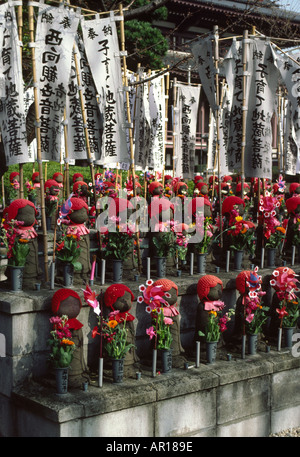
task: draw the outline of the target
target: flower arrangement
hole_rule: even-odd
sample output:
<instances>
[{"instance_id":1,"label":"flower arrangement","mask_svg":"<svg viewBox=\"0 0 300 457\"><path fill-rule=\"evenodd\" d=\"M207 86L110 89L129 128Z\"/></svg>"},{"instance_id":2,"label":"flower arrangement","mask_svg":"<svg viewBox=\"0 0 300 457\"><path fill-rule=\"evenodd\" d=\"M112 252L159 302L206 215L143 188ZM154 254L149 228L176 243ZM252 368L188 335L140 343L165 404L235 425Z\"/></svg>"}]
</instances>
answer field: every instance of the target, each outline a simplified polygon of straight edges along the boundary
<instances>
[{"instance_id":1,"label":"flower arrangement","mask_svg":"<svg viewBox=\"0 0 300 457\"><path fill-rule=\"evenodd\" d=\"M24 266L30 249L28 244L29 240L18 235L18 227L24 225L22 221L12 220L9 223L5 224L5 227L2 227L2 231L0 239L6 249L7 253L8 263L11 266Z\"/></svg>"},{"instance_id":2,"label":"flower arrangement","mask_svg":"<svg viewBox=\"0 0 300 457\"><path fill-rule=\"evenodd\" d=\"M36 188L32 185L32 182L27 180L25 184L27 191L28 196L29 196L33 199L35 199L37 196L37 192Z\"/></svg>"},{"instance_id":3,"label":"flower arrangement","mask_svg":"<svg viewBox=\"0 0 300 457\"><path fill-rule=\"evenodd\" d=\"M291 244L295 246L299 246L300 244L300 217L295 217L293 221L294 222L291 228L292 228L292 240Z\"/></svg>"},{"instance_id":4,"label":"flower arrangement","mask_svg":"<svg viewBox=\"0 0 300 457\"><path fill-rule=\"evenodd\" d=\"M63 227L61 234L59 238L58 243L56 243L56 256L62 263L67 264L72 264L75 270L81 270L81 263L76 261L80 255L81 249L79 246L80 235L76 234L67 233L67 229Z\"/></svg>"},{"instance_id":5,"label":"flower arrangement","mask_svg":"<svg viewBox=\"0 0 300 457\"><path fill-rule=\"evenodd\" d=\"M127 336L128 329L126 327L127 313L121 318L117 318L120 314L118 310L111 312L106 320L104 319L102 311L98 300L97 300L95 292L91 290L90 286L86 285L86 289L84 291L84 298L87 304L93 308L98 320L98 325L93 328L92 335L93 339L98 335L104 339L104 347L109 357L113 359L120 359L124 358L127 352L133 347L135 347L132 343L128 343ZM100 351L100 357L102 357L102 348Z\"/></svg>"},{"instance_id":6,"label":"flower arrangement","mask_svg":"<svg viewBox=\"0 0 300 457\"><path fill-rule=\"evenodd\" d=\"M195 249L198 254L206 253L208 250L209 246L211 243L213 235L213 226L211 222L212 218L210 217L205 217L202 215L198 215L196 218L196 225L198 232L202 238L200 242L196 243L195 244Z\"/></svg>"},{"instance_id":7,"label":"flower arrangement","mask_svg":"<svg viewBox=\"0 0 300 457\"><path fill-rule=\"evenodd\" d=\"M158 236L153 236L153 243L156 249L156 255L159 257L166 257L170 254L175 254L176 250L176 236L174 232L174 225L173 221L168 221L164 223L159 223L159 227L156 227L155 226L155 230L158 228L159 232Z\"/></svg>"},{"instance_id":8,"label":"flower arrangement","mask_svg":"<svg viewBox=\"0 0 300 457\"><path fill-rule=\"evenodd\" d=\"M230 214L228 234L230 238L230 248L234 250L246 251L252 255L254 254L255 250L255 245L253 242L253 234L252 225L249 221L245 221L242 216L239 215L238 210L232 209Z\"/></svg>"},{"instance_id":9,"label":"flower arrangement","mask_svg":"<svg viewBox=\"0 0 300 457\"><path fill-rule=\"evenodd\" d=\"M50 361L55 368L64 368L69 367L73 359L75 349L76 349L75 343L72 340L72 335L67 322L68 320L68 316L64 315L62 317L56 316L50 318L50 322L53 327L50 333L51 337L48 341L51 348Z\"/></svg>"},{"instance_id":10,"label":"flower arrangement","mask_svg":"<svg viewBox=\"0 0 300 457\"><path fill-rule=\"evenodd\" d=\"M149 337L151 341L154 336L155 340L155 348L162 350L170 350L173 339L170 328L174 321L171 318L164 316L163 307L169 305L163 296L168 297L168 292L164 292L161 285L157 286L153 286L153 282L151 279L146 281L146 285L140 285L139 289L142 295L138 297L137 302L146 304L146 312L150 314L152 319L152 324L146 331L146 333Z\"/></svg>"},{"instance_id":11,"label":"flower arrangement","mask_svg":"<svg viewBox=\"0 0 300 457\"><path fill-rule=\"evenodd\" d=\"M261 197L259 204L259 212L260 212L258 220L263 227L264 245L267 248L275 248L279 247L285 238L286 231L284 227L280 225L280 223L276 216L276 208L280 208L280 202L276 198L271 196L267 191L264 197Z\"/></svg>"},{"instance_id":12,"label":"flower arrangement","mask_svg":"<svg viewBox=\"0 0 300 457\"><path fill-rule=\"evenodd\" d=\"M20 183L16 180L12 180L14 181L10 182L10 186L8 192L8 199L12 201L18 198L20 186Z\"/></svg>"},{"instance_id":13,"label":"flower arrangement","mask_svg":"<svg viewBox=\"0 0 300 457\"><path fill-rule=\"evenodd\" d=\"M246 281L246 284L248 292L244 297L243 303L244 307L244 318L246 329L247 334L257 334L261 331L263 324L267 321L268 317L266 313L268 312L269 308L261 304L261 297L266 294L261 289L261 276L257 276L258 267L256 267L254 272L250 272L250 276L248 281Z\"/></svg>"},{"instance_id":14,"label":"flower arrangement","mask_svg":"<svg viewBox=\"0 0 300 457\"><path fill-rule=\"evenodd\" d=\"M113 216L109 218L110 222L115 223L114 230L107 230L104 234L102 241L102 248L104 253L107 258L111 258L121 260L125 260L128 256L133 250L134 243L135 237L135 226L123 223L120 223L120 217Z\"/></svg>"},{"instance_id":15,"label":"flower arrangement","mask_svg":"<svg viewBox=\"0 0 300 457\"><path fill-rule=\"evenodd\" d=\"M300 291L300 290L297 286L298 278L297 280L295 272L287 267L280 267L272 272L272 279L270 280L270 284L275 290L275 292L279 300L279 306L276 311L280 320L280 327L293 327L296 323L299 316L299 300L295 293Z\"/></svg>"},{"instance_id":16,"label":"flower arrangement","mask_svg":"<svg viewBox=\"0 0 300 457\"><path fill-rule=\"evenodd\" d=\"M215 342L219 341L221 333L227 330L227 324L230 320L233 313L234 315L234 311L233 309L223 315L222 312L225 306L224 302L217 300L218 301L206 302L205 304L205 308L208 312L208 319L204 333L200 331L198 332L199 336L205 337L206 342Z\"/></svg>"},{"instance_id":17,"label":"flower arrangement","mask_svg":"<svg viewBox=\"0 0 300 457\"><path fill-rule=\"evenodd\" d=\"M175 234L176 238L175 239L176 246L176 250L178 258L179 259L184 261L185 260L188 248L188 241L190 237L191 236L187 233L186 233L189 228L190 227L186 224L179 224L176 228Z\"/></svg>"}]
</instances>

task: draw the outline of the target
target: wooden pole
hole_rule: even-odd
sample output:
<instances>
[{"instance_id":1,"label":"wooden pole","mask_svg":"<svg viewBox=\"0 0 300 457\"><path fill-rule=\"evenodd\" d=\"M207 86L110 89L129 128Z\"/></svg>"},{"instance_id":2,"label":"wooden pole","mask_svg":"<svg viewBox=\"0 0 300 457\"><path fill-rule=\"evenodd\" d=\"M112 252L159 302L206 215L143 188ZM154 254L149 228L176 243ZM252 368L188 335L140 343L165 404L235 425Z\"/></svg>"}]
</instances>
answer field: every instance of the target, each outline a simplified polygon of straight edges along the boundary
<instances>
[{"instance_id":1,"label":"wooden pole","mask_svg":"<svg viewBox=\"0 0 300 457\"><path fill-rule=\"evenodd\" d=\"M170 77L169 73L166 73L166 81L165 100L165 136L164 155L162 180L162 184L164 187L165 179L165 173L166 153L167 138L168 118L168 109L169 93Z\"/></svg>"},{"instance_id":2,"label":"wooden pole","mask_svg":"<svg viewBox=\"0 0 300 457\"><path fill-rule=\"evenodd\" d=\"M218 26L214 26L214 55L215 77L215 104L216 102L215 113L216 129L217 137L216 146L217 150L216 152L218 164L218 178L219 200L219 212L220 228L219 226L220 232L220 240L221 248L223 248L223 239L222 216L222 204L221 187L220 164L220 103L219 80L219 47L218 38L219 40L218 31Z\"/></svg>"},{"instance_id":3,"label":"wooden pole","mask_svg":"<svg viewBox=\"0 0 300 457\"><path fill-rule=\"evenodd\" d=\"M243 52L242 56L243 62L243 90L242 113L242 132L241 155L241 197L243 200L244 196L245 171L245 153L246 131L246 127L247 105L246 99L247 77L246 73L247 67L247 61L248 39L248 32L246 29L243 34L243 47L242 45Z\"/></svg>"},{"instance_id":4,"label":"wooden pole","mask_svg":"<svg viewBox=\"0 0 300 457\"><path fill-rule=\"evenodd\" d=\"M48 267L48 252L47 233L46 222L45 205L44 182L41 149L40 123L39 110L38 93L36 71L36 62L34 42L34 10L33 6L29 4L28 7L29 21L29 25L30 41L32 44L31 50L32 58L33 75L34 89L35 117L36 117L36 129L37 151L37 159L39 172L40 182L41 204L41 218L43 235L44 257L45 280L47 282L49 278Z\"/></svg>"},{"instance_id":5,"label":"wooden pole","mask_svg":"<svg viewBox=\"0 0 300 457\"><path fill-rule=\"evenodd\" d=\"M23 19L22 6L18 6L17 10L18 24L18 34L20 43L22 43L22 37L23 23ZM19 193L21 199L25 198L24 197L24 176L23 163L19 163L19 180L20 184ZM22 65L22 46L20 46L20 51L21 67Z\"/></svg>"},{"instance_id":6,"label":"wooden pole","mask_svg":"<svg viewBox=\"0 0 300 457\"><path fill-rule=\"evenodd\" d=\"M177 88L177 79L178 78L174 77L173 82L173 133L172 131L173 139L172 137L173 145L173 154L172 158L173 164L173 179L175 176L175 150L176 142L175 135L176 137L175 126L175 112L176 106Z\"/></svg>"},{"instance_id":7,"label":"wooden pole","mask_svg":"<svg viewBox=\"0 0 300 457\"><path fill-rule=\"evenodd\" d=\"M127 116L127 120L129 127L129 141L130 147L131 167L133 187L133 196L136 197L135 174L134 150L133 135L133 130L131 124L131 116L130 109L129 94L126 89L126 101ZM127 71L127 67L125 51L125 38L124 21L125 20L121 19L120 24L120 29L121 47L123 67L123 86L127 89L128 84ZM140 244L139 239L140 235L138 222L136 222L136 237L138 260L138 270L140 274L142 266L141 263ZM123 8L121 3L119 6L120 16L123 17Z\"/></svg>"}]
</instances>

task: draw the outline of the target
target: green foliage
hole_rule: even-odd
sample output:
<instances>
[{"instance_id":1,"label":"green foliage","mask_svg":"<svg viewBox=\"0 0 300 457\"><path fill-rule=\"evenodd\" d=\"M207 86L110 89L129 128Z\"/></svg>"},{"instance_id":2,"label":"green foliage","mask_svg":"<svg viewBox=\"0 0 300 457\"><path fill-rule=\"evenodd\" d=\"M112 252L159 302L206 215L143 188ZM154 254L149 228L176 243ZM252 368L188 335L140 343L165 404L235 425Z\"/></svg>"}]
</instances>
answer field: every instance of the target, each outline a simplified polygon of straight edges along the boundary
<instances>
[{"instance_id":1,"label":"green foliage","mask_svg":"<svg viewBox=\"0 0 300 457\"><path fill-rule=\"evenodd\" d=\"M139 62L143 68L154 70L163 68L163 57L165 56L168 49L168 43L162 34L159 29L153 27L150 22L145 22L137 20L126 21L125 34L126 46L128 53L128 66L132 71L136 71L137 65Z\"/></svg>"}]
</instances>

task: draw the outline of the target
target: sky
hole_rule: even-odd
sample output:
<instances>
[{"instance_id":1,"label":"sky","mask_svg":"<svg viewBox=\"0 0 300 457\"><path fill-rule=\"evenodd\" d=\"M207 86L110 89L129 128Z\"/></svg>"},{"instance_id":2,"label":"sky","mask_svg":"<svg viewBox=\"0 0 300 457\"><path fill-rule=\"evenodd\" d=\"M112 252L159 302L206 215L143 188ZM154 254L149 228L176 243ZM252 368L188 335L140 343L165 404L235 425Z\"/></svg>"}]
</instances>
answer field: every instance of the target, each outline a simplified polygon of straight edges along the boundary
<instances>
[{"instance_id":1,"label":"sky","mask_svg":"<svg viewBox=\"0 0 300 457\"><path fill-rule=\"evenodd\" d=\"M278 3L283 7L290 11L293 11L297 13L300 13L300 0L278 0Z\"/></svg>"}]
</instances>

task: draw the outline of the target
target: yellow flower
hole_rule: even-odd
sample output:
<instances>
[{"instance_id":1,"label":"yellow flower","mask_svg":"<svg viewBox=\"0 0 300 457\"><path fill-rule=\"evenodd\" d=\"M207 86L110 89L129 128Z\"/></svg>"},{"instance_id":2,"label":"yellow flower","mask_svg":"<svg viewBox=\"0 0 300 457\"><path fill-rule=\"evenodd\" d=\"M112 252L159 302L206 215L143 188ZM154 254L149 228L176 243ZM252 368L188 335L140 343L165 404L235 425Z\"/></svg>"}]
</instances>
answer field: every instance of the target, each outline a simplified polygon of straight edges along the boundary
<instances>
[{"instance_id":1,"label":"yellow flower","mask_svg":"<svg viewBox=\"0 0 300 457\"><path fill-rule=\"evenodd\" d=\"M27 243L30 241L27 239L20 238L19 241L21 243Z\"/></svg>"},{"instance_id":2,"label":"yellow flower","mask_svg":"<svg viewBox=\"0 0 300 457\"><path fill-rule=\"evenodd\" d=\"M108 321L107 325L111 328L115 328L118 324L119 323L115 320L112 320Z\"/></svg>"},{"instance_id":3,"label":"yellow flower","mask_svg":"<svg viewBox=\"0 0 300 457\"><path fill-rule=\"evenodd\" d=\"M71 345L69 346L74 345L74 342L68 339L62 339L61 344L62 344Z\"/></svg>"},{"instance_id":4,"label":"yellow flower","mask_svg":"<svg viewBox=\"0 0 300 457\"><path fill-rule=\"evenodd\" d=\"M284 235L286 232L286 230L282 227L278 226L277 228L276 226L276 230L282 232Z\"/></svg>"},{"instance_id":5,"label":"yellow flower","mask_svg":"<svg viewBox=\"0 0 300 457\"><path fill-rule=\"evenodd\" d=\"M242 216L238 216L235 218L236 222L240 222L243 221L243 217Z\"/></svg>"},{"instance_id":6,"label":"yellow flower","mask_svg":"<svg viewBox=\"0 0 300 457\"><path fill-rule=\"evenodd\" d=\"M217 317L217 312L213 310L208 313L214 316Z\"/></svg>"}]
</instances>

